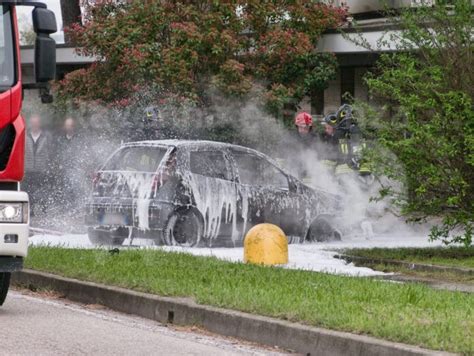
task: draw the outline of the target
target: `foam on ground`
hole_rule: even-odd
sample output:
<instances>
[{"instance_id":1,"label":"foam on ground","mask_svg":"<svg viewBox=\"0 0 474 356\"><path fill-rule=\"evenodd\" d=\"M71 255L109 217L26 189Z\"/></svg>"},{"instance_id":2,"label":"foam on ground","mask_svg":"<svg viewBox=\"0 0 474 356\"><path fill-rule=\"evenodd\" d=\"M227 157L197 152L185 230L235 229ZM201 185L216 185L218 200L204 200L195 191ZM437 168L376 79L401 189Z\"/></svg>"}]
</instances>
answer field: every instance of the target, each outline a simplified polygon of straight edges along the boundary
<instances>
[{"instance_id":1,"label":"foam on ground","mask_svg":"<svg viewBox=\"0 0 474 356\"><path fill-rule=\"evenodd\" d=\"M356 276L366 276L383 275L384 273L363 267L357 267L340 259L334 257L340 249L349 248L388 247L426 247L440 244L438 243L430 243L426 235L412 236L407 237L396 235L378 235L368 240L361 237L345 238L344 241L327 243L295 244L289 245L289 264L285 268L306 270ZM59 236L44 234L39 234L30 237L30 244L36 246L40 245L57 246L68 248L93 248L86 234L68 234ZM239 262L243 260L243 248L186 248L165 246L161 247L147 246L149 248L161 249L165 251L171 251L184 252L200 256L211 256L228 261ZM133 240L134 245L138 244L142 246L148 245L145 240ZM124 246L128 244L126 239Z\"/></svg>"}]
</instances>

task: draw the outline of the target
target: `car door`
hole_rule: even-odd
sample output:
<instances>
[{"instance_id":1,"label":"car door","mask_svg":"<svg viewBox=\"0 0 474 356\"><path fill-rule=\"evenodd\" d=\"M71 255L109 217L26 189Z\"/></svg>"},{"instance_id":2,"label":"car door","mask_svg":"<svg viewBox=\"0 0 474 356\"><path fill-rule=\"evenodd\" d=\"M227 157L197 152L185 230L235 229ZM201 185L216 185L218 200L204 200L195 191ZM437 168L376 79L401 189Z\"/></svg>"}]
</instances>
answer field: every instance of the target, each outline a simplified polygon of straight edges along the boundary
<instances>
[{"instance_id":1,"label":"car door","mask_svg":"<svg viewBox=\"0 0 474 356\"><path fill-rule=\"evenodd\" d=\"M267 160L262 157L262 166L264 177L263 176L266 191L268 211L278 219L278 225L285 232L288 237L300 236L300 230L301 222L304 218L301 212L302 205L300 197L296 191L296 187L287 175L283 171Z\"/></svg>"},{"instance_id":2,"label":"car door","mask_svg":"<svg viewBox=\"0 0 474 356\"><path fill-rule=\"evenodd\" d=\"M209 239L210 245L216 244L218 236L221 240L226 238L234 241L238 240L237 219L237 203L238 197L236 184L233 179L232 168L225 151L211 150L191 150L189 159L190 171L192 176L191 187L197 209L199 210L204 220L204 237Z\"/></svg>"},{"instance_id":3,"label":"car door","mask_svg":"<svg viewBox=\"0 0 474 356\"><path fill-rule=\"evenodd\" d=\"M265 193L262 188L263 184L263 178L261 174L261 170L259 166L260 162L255 156L251 155L244 151L232 149L230 151L232 160L235 166L236 178L238 185L239 202L238 207L239 216L242 218L241 224L239 227L242 232L242 236L245 236L246 232L253 226L266 221L265 215L267 215L265 211Z\"/></svg>"},{"instance_id":4,"label":"car door","mask_svg":"<svg viewBox=\"0 0 474 356\"><path fill-rule=\"evenodd\" d=\"M253 225L264 222L274 224L280 226L288 236L294 234L298 231L295 221L298 217L299 205L300 201L296 193L292 191L290 183L286 174L270 162L264 158L248 152L232 150L232 158L235 163L238 176L239 188L244 207L247 199L248 208L244 209L243 213L247 212L247 219L249 226L246 230Z\"/></svg>"}]
</instances>

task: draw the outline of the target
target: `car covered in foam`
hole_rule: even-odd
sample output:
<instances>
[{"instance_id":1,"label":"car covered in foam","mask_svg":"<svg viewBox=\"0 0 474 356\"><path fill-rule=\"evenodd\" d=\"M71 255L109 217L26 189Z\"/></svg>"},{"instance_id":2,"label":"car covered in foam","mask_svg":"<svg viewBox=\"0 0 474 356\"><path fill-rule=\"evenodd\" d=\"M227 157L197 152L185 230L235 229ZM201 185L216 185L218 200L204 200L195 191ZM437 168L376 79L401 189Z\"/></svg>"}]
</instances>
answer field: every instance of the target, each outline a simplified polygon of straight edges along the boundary
<instances>
[{"instance_id":1,"label":"car covered in foam","mask_svg":"<svg viewBox=\"0 0 474 356\"><path fill-rule=\"evenodd\" d=\"M163 140L125 143L115 152L96 173L93 182L92 194L86 206L86 223L90 240L97 245L121 245L128 238L148 238L158 245L202 246L237 246L242 245L245 234L253 226L260 223L271 223L280 226L288 237L290 242L321 241L340 239L340 235L333 225L333 218L338 208L338 199L331 194L310 188L282 169L269 157L255 150L231 144L207 141Z\"/></svg>"}]
</instances>

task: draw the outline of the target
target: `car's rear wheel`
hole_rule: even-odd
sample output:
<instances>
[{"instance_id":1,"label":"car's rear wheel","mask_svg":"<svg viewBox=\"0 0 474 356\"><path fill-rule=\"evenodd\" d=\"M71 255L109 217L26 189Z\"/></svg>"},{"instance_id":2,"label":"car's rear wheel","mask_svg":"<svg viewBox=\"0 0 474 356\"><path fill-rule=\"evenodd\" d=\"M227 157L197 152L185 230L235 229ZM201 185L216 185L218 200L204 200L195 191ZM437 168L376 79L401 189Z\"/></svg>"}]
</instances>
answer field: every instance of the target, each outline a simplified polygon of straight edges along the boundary
<instances>
[{"instance_id":1,"label":"car's rear wheel","mask_svg":"<svg viewBox=\"0 0 474 356\"><path fill-rule=\"evenodd\" d=\"M0 273L0 306L3 305L3 304L5 300L9 289L11 273Z\"/></svg>"},{"instance_id":2,"label":"car's rear wheel","mask_svg":"<svg viewBox=\"0 0 474 356\"><path fill-rule=\"evenodd\" d=\"M166 245L189 247L197 246L201 239L203 232L203 226L199 215L195 210L187 209L188 210L177 211L172 214L168 220L164 233L164 241Z\"/></svg>"},{"instance_id":3,"label":"car's rear wheel","mask_svg":"<svg viewBox=\"0 0 474 356\"><path fill-rule=\"evenodd\" d=\"M327 217L321 217L316 219L311 225L307 234L306 240L310 242L323 242L336 241L340 241L342 236L340 232L336 229L335 229L333 225Z\"/></svg>"},{"instance_id":4,"label":"car's rear wheel","mask_svg":"<svg viewBox=\"0 0 474 356\"><path fill-rule=\"evenodd\" d=\"M88 236L91 243L95 245L103 246L122 245L126 237L114 233L110 231L90 228L88 230Z\"/></svg>"}]
</instances>

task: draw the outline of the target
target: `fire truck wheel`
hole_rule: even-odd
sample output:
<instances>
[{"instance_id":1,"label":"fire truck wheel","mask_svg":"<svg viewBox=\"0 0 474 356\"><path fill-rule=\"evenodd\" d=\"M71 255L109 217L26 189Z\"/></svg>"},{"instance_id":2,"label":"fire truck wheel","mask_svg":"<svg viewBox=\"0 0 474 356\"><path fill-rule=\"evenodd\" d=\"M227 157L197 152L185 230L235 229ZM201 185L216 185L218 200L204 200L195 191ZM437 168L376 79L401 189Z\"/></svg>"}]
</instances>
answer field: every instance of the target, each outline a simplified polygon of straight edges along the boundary
<instances>
[{"instance_id":1,"label":"fire truck wheel","mask_svg":"<svg viewBox=\"0 0 474 356\"><path fill-rule=\"evenodd\" d=\"M3 304L5 300L9 289L11 273L0 273L0 306L3 305Z\"/></svg>"}]
</instances>

